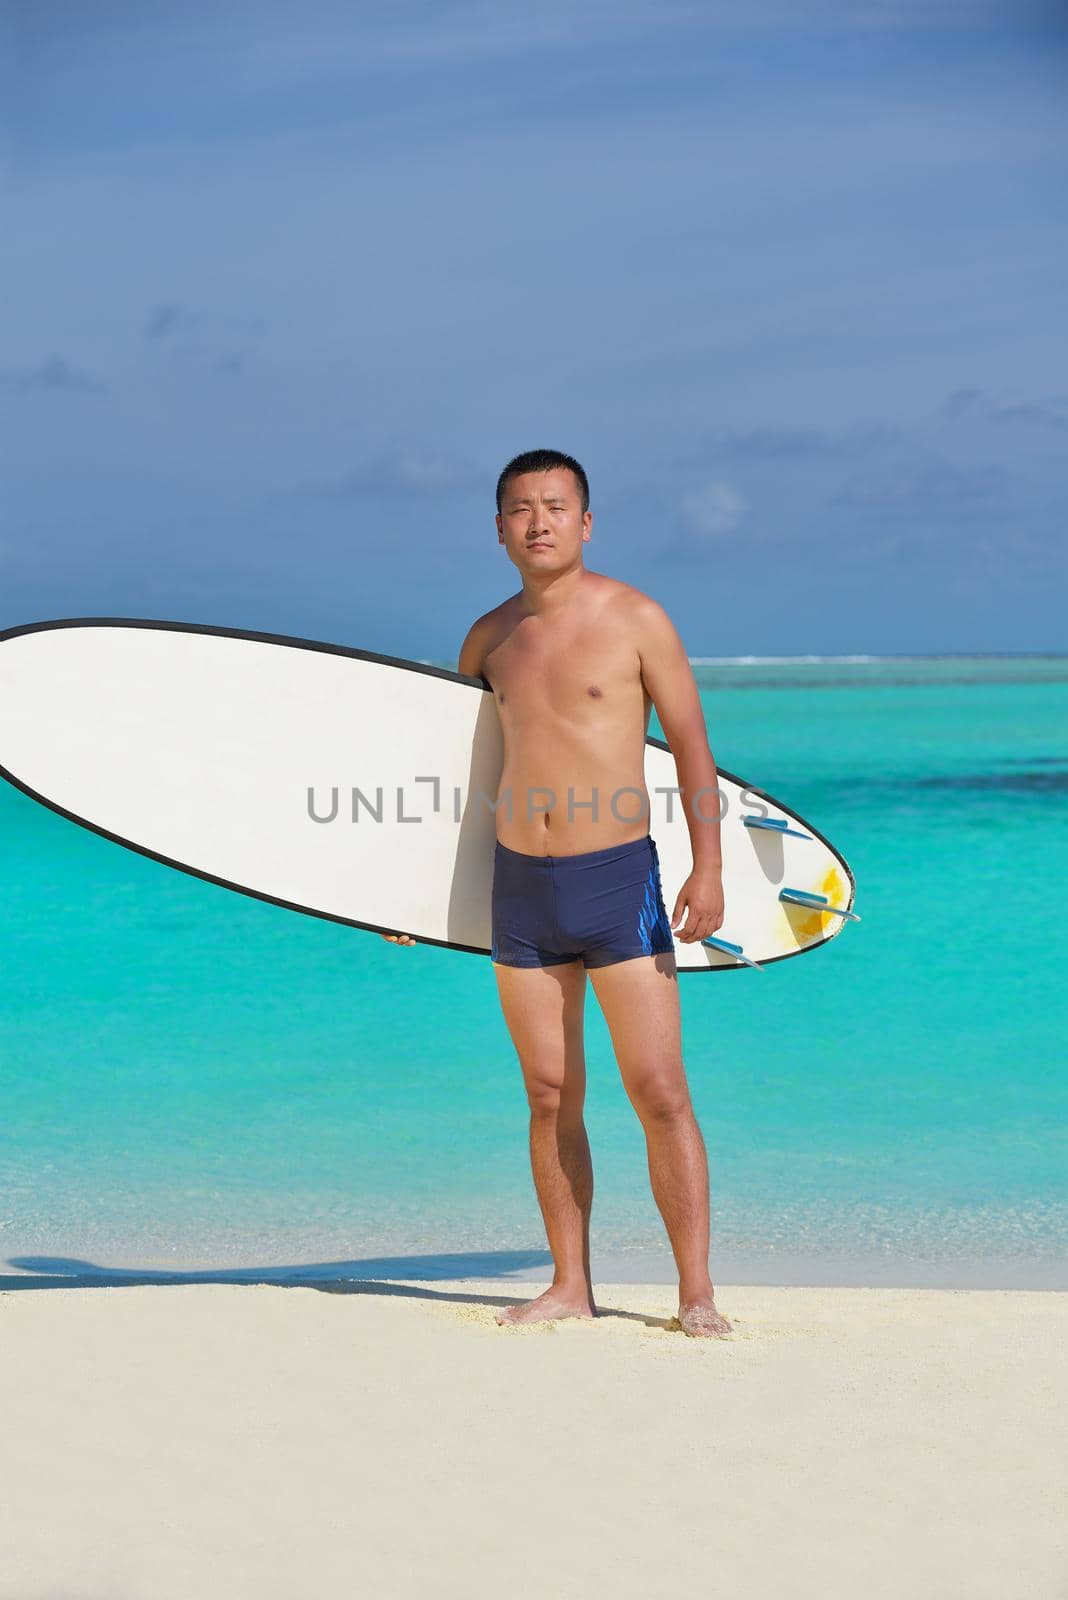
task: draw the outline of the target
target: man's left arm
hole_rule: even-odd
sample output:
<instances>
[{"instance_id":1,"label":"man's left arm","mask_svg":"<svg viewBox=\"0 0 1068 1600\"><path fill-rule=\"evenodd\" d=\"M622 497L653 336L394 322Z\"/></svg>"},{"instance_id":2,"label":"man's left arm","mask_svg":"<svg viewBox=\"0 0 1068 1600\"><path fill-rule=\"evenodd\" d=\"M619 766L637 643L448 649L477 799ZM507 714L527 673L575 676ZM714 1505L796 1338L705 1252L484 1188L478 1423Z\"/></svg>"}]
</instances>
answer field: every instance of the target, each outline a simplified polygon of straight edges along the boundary
<instances>
[{"instance_id":1,"label":"man's left arm","mask_svg":"<svg viewBox=\"0 0 1068 1600\"><path fill-rule=\"evenodd\" d=\"M643 683L651 698L676 764L679 787L691 841L693 870L679 892L670 918L673 930L685 911L687 920L676 936L680 942L697 942L712 935L722 924L724 915L718 777L709 744L697 686L680 637L663 607L645 596L637 606L636 630Z\"/></svg>"}]
</instances>

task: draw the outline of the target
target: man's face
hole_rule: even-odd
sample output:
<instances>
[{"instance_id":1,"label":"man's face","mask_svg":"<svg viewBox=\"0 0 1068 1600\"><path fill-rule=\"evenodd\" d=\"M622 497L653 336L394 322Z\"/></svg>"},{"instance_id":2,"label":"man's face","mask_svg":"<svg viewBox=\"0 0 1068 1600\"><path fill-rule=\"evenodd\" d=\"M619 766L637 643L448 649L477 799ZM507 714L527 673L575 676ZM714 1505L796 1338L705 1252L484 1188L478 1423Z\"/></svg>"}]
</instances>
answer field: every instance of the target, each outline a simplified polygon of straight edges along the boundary
<instances>
[{"instance_id":1,"label":"man's face","mask_svg":"<svg viewBox=\"0 0 1068 1600\"><path fill-rule=\"evenodd\" d=\"M574 474L567 468L555 468L548 471L527 473L510 479L503 493L501 510L496 519L500 544L504 545L512 562L523 573L551 573L572 566L590 536L592 512L582 512L580 488Z\"/></svg>"}]
</instances>

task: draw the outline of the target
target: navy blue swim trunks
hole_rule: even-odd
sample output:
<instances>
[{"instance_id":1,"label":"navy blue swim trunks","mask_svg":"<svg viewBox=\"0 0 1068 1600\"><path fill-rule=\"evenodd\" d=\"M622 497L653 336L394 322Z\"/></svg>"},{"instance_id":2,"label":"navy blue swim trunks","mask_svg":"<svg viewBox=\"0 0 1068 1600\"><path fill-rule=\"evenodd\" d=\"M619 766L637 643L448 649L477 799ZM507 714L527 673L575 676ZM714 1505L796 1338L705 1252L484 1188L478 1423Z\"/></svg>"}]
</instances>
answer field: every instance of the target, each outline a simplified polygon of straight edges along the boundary
<instances>
[{"instance_id":1,"label":"navy blue swim trunks","mask_svg":"<svg viewBox=\"0 0 1068 1600\"><path fill-rule=\"evenodd\" d=\"M546 967L581 958L586 968L599 967L639 957L673 951L674 941L662 894L659 860L655 842L649 834L637 840L588 853L560 856L517 853L497 841L493 874L491 959L498 964L517 967Z\"/></svg>"}]
</instances>

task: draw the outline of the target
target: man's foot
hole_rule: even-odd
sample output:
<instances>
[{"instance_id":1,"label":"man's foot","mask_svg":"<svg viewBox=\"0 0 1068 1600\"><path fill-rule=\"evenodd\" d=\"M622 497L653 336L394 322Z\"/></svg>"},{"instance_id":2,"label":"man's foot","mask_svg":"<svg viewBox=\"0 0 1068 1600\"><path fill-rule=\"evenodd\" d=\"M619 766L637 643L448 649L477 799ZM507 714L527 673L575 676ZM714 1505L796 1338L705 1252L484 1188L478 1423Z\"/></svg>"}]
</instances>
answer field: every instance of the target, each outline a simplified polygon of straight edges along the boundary
<instances>
[{"instance_id":1,"label":"man's foot","mask_svg":"<svg viewBox=\"0 0 1068 1600\"><path fill-rule=\"evenodd\" d=\"M499 1325L520 1324L574 1317L591 1317L596 1314L591 1302L585 1294L577 1295L554 1285L531 1301L503 1308L496 1313L495 1319Z\"/></svg>"},{"instance_id":2,"label":"man's foot","mask_svg":"<svg viewBox=\"0 0 1068 1600\"><path fill-rule=\"evenodd\" d=\"M732 1324L716 1309L712 1296L706 1296L700 1300L679 1306L678 1320L683 1332L690 1336L726 1338L732 1331Z\"/></svg>"}]
</instances>

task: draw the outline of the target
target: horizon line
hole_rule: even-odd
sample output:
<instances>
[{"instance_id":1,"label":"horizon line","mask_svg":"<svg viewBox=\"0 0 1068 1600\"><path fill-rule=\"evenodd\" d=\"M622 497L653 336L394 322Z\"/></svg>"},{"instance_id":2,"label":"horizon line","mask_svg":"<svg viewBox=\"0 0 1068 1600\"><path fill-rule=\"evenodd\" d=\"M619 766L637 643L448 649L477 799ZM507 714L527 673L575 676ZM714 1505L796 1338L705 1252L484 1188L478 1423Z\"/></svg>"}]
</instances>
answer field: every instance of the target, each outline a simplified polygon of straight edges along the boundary
<instances>
[{"instance_id":1,"label":"horizon line","mask_svg":"<svg viewBox=\"0 0 1068 1600\"><path fill-rule=\"evenodd\" d=\"M812 654L780 655L686 656L690 666L777 664L858 664L887 662L975 660L1068 660L1068 651L1040 650L1036 651L969 652L940 652L821 655ZM420 664L440 666L445 664L445 658L417 658Z\"/></svg>"}]
</instances>

